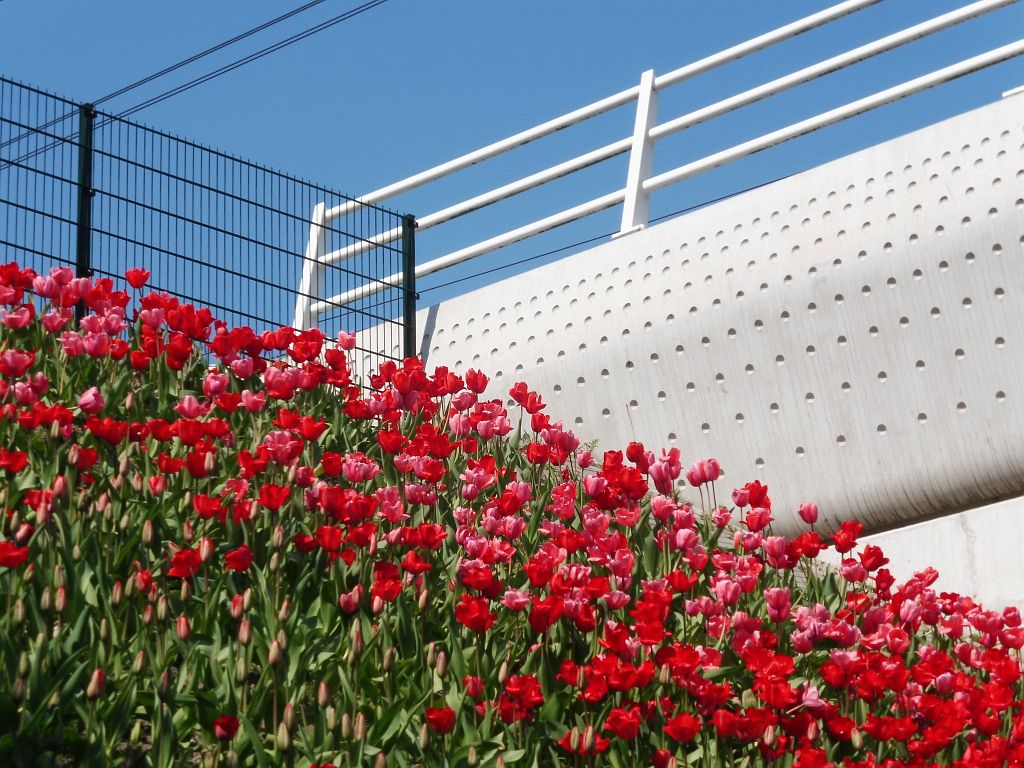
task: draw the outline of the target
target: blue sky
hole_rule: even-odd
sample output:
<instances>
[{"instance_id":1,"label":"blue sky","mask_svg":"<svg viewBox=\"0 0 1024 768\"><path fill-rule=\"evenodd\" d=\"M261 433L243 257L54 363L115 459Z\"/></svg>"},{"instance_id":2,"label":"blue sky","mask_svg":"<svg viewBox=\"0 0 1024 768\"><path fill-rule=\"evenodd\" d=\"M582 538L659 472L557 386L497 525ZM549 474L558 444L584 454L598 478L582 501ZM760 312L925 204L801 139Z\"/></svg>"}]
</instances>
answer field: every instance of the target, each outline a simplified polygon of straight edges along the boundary
<instances>
[{"instance_id":1,"label":"blue sky","mask_svg":"<svg viewBox=\"0 0 1024 768\"><path fill-rule=\"evenodd\" d=\"M136 115L135 119L356 196L628 87L649 67L659 74L834 4L833 0L391 0L383 6ZM299 0L278 1L2 0L0 4L0 73L76 99L93 99L299 5ZM660 142L654 164L657 173L1016 39L1024 28L1024 3L1018 3ZM1000 98L1001 92L1024 83L1024 61L1018 59L655 193L651 216L664 215L810 167ZM879 4L670 89L661 95L659 118L663 121L965 4L968 0L883 0ZM632 131L633 111L628 106L388 203L420 216L623 137ZM417 248L421 262L614 190L624 184L626 160L624 156L422 235ZM329 0L318 7L146 87L103 105L115 112L356 5L356 0ZM620 213L618 207L422 281L423 289L617 229ZM510 270L422 294L428 304L514 272Z\"/></svg>"}]
</instances>

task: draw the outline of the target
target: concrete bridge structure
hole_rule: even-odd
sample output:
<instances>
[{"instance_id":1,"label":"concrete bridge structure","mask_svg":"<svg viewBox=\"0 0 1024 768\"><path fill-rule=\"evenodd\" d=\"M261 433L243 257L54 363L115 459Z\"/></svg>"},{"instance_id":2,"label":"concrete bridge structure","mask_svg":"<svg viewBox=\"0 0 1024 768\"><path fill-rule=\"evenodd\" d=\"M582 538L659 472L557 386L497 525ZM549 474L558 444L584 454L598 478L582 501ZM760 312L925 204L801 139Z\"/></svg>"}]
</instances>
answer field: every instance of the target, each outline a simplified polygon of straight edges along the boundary
<instances>
[{"instance_id":1,"label":"concrete bridge structure","mask_svg":"<svg viewBox=\"0 0 1024 768\"><path fill-rule=\"evenodd\" d=\"M648 197L671 184L1022 54L1022 39L655 175L653 145L662 138L1017 1L979 0L673 119L657 121L658 94L665 88L879 2L849 0L658 77L646 71L638 85L334 208L315 208L295 325L308 328L330 309L369 300L377 293L602 210L622 205L622 230L611 241L417 312L419 351L429 366L482 369L492 375L496 393L521 380L540 391L554 416L600 447L620 448L637 439L653 450L678 446L687 461L716 456L726 471L721 482L727 489L757 478L770 487L781 532L794 533L803 526L794 512L804 500L819 503L826 530L844 519L857 518L886 550L898 578L931 564L944 573L938 586L976 596L994 607L1024 603L1024 143L1024 91L1010 91L994 103L662 223L648 224ZM396 274L322 300L323 271L402 237L400 228L332 250L325 231L329 222L358 213L361 202L378 203L630 102L636 105L634 134L418 219L424 230L621 154L630 158L625 187L417 266L414 275Z\"/></svg>"},{"instance_id":2,"label":"concrete bridge structure","mask_svg":"<svg viewBox=\"0 0 1024 768\"><path fill-rule=\"evenodd\" d=\"M637 439L656 451L676 445L688 460L716 456L725 468L724 486L759 479L771 488L781 529L790 534L803 526L794 511L802 501L816 500L826 526L851 517L862 521L891 557L899 576L931 563L944 574L939 586L979 596L994 605L1024 602L1024 93L937 124L418 312L427 365L493 372L498 391L522 379L543 394L552 414L600 446L620 448Z\"/></svg>"}]
</instances>

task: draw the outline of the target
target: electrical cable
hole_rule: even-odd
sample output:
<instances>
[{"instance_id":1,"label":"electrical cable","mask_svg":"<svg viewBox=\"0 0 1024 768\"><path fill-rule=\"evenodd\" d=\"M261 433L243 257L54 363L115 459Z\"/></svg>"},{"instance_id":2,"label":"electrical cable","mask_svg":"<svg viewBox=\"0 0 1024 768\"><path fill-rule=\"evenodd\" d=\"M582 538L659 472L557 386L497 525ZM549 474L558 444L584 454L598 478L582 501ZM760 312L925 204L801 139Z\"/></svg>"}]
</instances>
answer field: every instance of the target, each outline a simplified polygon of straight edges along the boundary
<instances>
[{"instance_id":1,"label":"electrical cable","mask_svg":"<svg viewBox=\"0 0 1024 768\"><path fill-rule=\"evenodd\" d=\"M230 72L238 68L307 38L324 30L355 17L389 1L387 0L371 0L341 14L256 52L187 82L175 88L153 97L117 114L118 119L126 117Z\"/></svg>"},{"instance_id":2,"label":"electrical cable","mask_svg":"<svg viewBox=\"0 0 1024 768\"><path fill-rule=\"evenodd\" d=\"M93 101L93 105L98 105L135 89L230 46L305 11L321 4L327 0L312 0L307 3L202 51L177 62ZM58 117L34 130L38 131L47 130L69 116ZM18 136L0 144L0 149L21 140L24 136Z\"/></svg>"}]
</instances>

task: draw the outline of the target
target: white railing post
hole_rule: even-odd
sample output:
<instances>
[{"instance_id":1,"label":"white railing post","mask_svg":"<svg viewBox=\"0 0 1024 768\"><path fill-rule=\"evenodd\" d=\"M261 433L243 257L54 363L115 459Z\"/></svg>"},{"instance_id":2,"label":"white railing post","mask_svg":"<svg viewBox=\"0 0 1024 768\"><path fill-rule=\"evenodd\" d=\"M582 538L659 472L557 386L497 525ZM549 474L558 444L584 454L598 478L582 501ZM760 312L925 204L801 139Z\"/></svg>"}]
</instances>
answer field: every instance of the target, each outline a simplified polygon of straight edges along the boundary
<instances>
[{"instance_id":1,"label":"white railing post","mask_svg":"<svg viewBox=\"0 0 1024 768\"><path fill-rule=\"evenodd\" d=\"M654 141L650 137L650 130L655 127L657 120L657 104L658 94L654 84L655 78L653 70L647 70L642 74L637 101L637 109L625 190L626 194L623 206L622 222L618 235L623 235L647 226L649 215L649 193L644 190L643 184L653 172Z\"/></svg>"},{"instance_id":2,"label":"white railing post","mask_svg":"<svg viewBox=\"0 0 1024 768\"><path fill-rule=\"evenodd\" d=\"M315 314L312 310L313 302L322 297L324 290L324 267L323 260L326 253L327 240L326 219L326 204L322 202L314 206L311 217L310 230L305 255L298 296L297 297L293 327L299 330L309 329L316 324Z\"/></svg>"}]
</instances>

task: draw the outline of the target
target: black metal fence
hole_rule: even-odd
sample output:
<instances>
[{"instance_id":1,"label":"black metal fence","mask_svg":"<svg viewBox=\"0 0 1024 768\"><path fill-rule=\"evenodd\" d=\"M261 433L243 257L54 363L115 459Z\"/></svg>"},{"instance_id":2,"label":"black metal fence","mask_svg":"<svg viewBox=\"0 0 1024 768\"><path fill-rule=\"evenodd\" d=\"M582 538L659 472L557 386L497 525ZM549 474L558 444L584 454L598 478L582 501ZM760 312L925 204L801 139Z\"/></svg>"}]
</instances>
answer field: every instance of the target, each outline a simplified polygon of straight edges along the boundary
<instances>
[{"instance_id":1,"label":"black metal fence","mask_svg":"<svg viewBox=\"0 0 1024 768\"><path fill-rule=\"evenodd\" d=\"M7 79L0 76L0 262L15 260L38 271L59 264L72 265L79 276L98 275L121 279L126 269L135 265L152 271L150 286L211 309L217 317L232 325L248 325L258 332L295 324L302 299L327 302L330 311L321 313L319 327L331 337L341 330L358 333L361 367L376 368L382 360L415 353L415 294L411 286L390 286L372 298L344 305L331 305L328 298L397 273L411 274L414 267L414 220L383 208L364 204L337 222L323 226L327 253L363 242L376 233L402 226L408 235L395 244L349 249L359 254L319 270L313 296L300 293L304 268L316 259L307 250L315 205L340 206L352 198L271 169Z\"/></svg>"}]
</instances>

